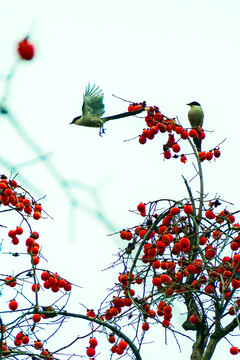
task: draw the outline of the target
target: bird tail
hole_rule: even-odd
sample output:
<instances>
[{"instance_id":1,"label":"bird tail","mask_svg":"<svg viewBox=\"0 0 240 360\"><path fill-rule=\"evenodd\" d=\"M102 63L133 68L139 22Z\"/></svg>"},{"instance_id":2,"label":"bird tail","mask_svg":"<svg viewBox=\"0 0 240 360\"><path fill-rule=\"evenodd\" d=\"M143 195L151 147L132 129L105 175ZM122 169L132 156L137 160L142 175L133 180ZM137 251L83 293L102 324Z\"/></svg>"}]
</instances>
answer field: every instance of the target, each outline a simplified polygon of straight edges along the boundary
<instances>
[{"instance_id":1,"label":"bird tail","mask_svg":"<svg viewBox=\"0 0 240 360\"><path fill-rule=\"evenodd\" d=\"M107 117L100 118L103 120L106 122L106 121L113 120L117 119L131 116L136 115L144 111L145 109L143 108L141 109L129 112L122 113L120 114Z\"/></svg>"},{"instance_id":2,"label":"bird tail","mask_svg":"<svg viewBox=\"0 0 240 360\"><path fill-rule=\"evenodd\" d=\"M196 147L198 152L202 151L201 150L201 142L203 142L199 139L197 138L199 137L195 137L194 136L193 141Z\"/></svg>"}]
</instances>

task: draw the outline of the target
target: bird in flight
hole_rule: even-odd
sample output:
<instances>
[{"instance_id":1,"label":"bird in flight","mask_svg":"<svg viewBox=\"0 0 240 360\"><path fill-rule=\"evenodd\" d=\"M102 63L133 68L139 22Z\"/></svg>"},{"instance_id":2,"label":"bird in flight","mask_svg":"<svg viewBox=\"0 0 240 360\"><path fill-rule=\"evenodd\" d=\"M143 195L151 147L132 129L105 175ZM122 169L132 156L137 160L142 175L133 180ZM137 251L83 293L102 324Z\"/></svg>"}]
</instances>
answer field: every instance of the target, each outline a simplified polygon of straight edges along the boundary
<instances>
[{"instance_id":1,"label":"bird in flight","mask_svg":"<svg viewBox=\"0 0 240 360\"><path fill-rule=\"evenodd\" d=\"M85 93L83 96L82 115L74 118L70 124L73 124L81 126L92 127L100 128L99 134L101 135L104 131L103 127L104 123L108 121L122 118L135 115L140 113L145 110L143 106L140 109L111 116L103 117L105 110L105 106L103 102L104 95L101 89L94 84L91 88L89 83L86 88Z\"/></svg>"},{"instance_id":2,"label":"bird in flight","mask_svg":"<svg viewBox=\"0 0 240 360\"><path fill-rule=\"evenodd\" d=\"M190 106L190 109L188 113L188 118L192 128L194 128L199 131L202 131L202 127L203 123L204 115L201 105L198 102L194 101L193 102L186 104ZM195 144L198 151L201 151L201 141L198 137L194 137L193 140Z\"/></svg>"}]
</instances>

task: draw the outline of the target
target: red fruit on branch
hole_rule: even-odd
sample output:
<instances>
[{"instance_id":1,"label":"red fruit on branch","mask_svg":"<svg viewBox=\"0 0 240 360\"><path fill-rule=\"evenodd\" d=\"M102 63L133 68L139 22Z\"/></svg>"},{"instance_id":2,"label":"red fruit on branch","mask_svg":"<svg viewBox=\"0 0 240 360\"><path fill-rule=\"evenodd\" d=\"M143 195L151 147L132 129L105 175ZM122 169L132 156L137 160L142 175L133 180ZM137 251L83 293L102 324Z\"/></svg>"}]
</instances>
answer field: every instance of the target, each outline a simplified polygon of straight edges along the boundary
<instances>
[{"instance_id":1,"label":"red fruit on branch","mask_svg":"<svg viewBox=\"0 0 240 360\"><path fill-rule=\"evenodd\" d=\"M22 345L22 341L17 339L14 340L14 345L17 346L21 346Z\"/></svg>"},{"instance_id":2,"label":"red fruit on branch","mask_svg":"<svg viewBox=\"0 0 240 360\"><path fill-rule=\"evenodd\" d=\"M166 159L170 159L171 157L171 152L169 151L165 151L164 154L164 158Z\"/></svg>"},{"instance_id":3,"label":"red fruit on branch","mask_svg":"<svg viewBox=\"0 0 240 360\"><path fill-rule=\"evenodd\" d=\"M32 291L34 292L38 292L40 289L40 285L38 284L33 284L32 287Z\"/></svg>"},{"instance_id":4,"label":"red fruit on branch","mask_svg":"<svg viewBox=\"0 0 240 360\"><path fill-rule=\"evenodd\" d=\"M171 282L171 278L166 274L162 274L160 277L160 281L164 284Z\"/></svg>"},{"instance_id":5,"label":"red fruit on branch","mask_svg":"<svg viewBox=\"0 0 240 360\"><path fill-rule=\"evenodd\" d=\"M38 340L34 342L34 347L39 350L41 349L43 345L41 341Z\"/></svg>"},{"instance_id":6,"label":"red fruit on branch","mask_svg":"<svg viewBox=\"0 0 240 360\"><path fill-rule=\"evenodd\" d=\"M187 161L187 159L185 155L181 155L180 160L181 162L185 164Z\"/></svg>"},{"instance_id":7,"label":"red fruit on branch","mask_svg":"<svg viewBox=\"0 0 240 360\"><path fill-rule=\"evenodd\" d=\"M166 319L165 318L162 322L162 326L168 328L170 325L170 321Z\"/></svg>"},{"instance_id":8,"label":"red fruit on branch","mask_svg":"<svg viewBox=\"0 0 240 360\"><path fill-rule=\"evenodd\" d=\"M142 325L142 330L144 331L148 331L149 329L149 324L146 322L145 321Z\"/></svg>"},{"instance_id":9,"label":"red fruit on branch","mask_svg":"<svg viewBox=\"0 0 240 360\"><path fill-rule=\"evenodd\" d=\"M192 324L196 324L200 322L199 318L197 316L193 315L189 317L191 318L189 320Z\"/></svg>"},{"instance_id":10,"label":"red fruit on branch","mask_svg":"<svg viewBox=\"0 0 240 360\"><path fill-rule=\"evenodd\" d=\"M17 227L15 231L17 235L21 235L23 232L23 231L22 227L18 226L20 227Z\"/></svg>"},{"instance_id":11,"label":"red fruit on branch","mask_svg":"<svg viewBox=\"0 0 240 360\"><path fill-rule=\"evenodd\" d=\"M98 344L98 342L96 338L90 338L89 342L90 346L90 347L95 348Z\"/></svg>"},{"instance_id":12,"label":"red fruit on branch","mask_svg":"<svg viewBox=\"0 0 240 360\"><path fill-rule=\"evenodd\" d=\"M230 348L230 353L233 355L235 355L239 353L239 349L237 347L233 346Z\"/></svg>"},{"instance_id":13,"label":"red fruit on branch","mask_svg":"<svg viewBox=\"0 0 240 360\"><path fill-rule=\"evenodd\" d=\"M197 137L197 133L198 134L196 130L197 129L191 129L189 132L189 137L193 138Z\"/></svg>"},{"instance_id":14,"label":"red fruit on branch","mask_svg":"<svg viewBox=\"0 0 240 360\"><path fill-rule=\"evenodd\" d=\"M186 248L190 246L190 240L188 238L184 237L182 238L181 238L179 242L181 247L184 248Z\"/></svg>"},{"instance_id":15,"label":"red fruit on branch","mask_svg":"<svg viewBox=\"0 0 240 360\"><path fill-rule=\"evenodd\" d=\"M17 238L16 236L12 238L12 243L15 245L17 245L19 242L18 236Z\"/></svg>"},{"instance_id":16,"label":"red fruit on branch","mask_svg":"<svg viewBox=\"0 0 240 360\"><path fill-rule=\"evenodd\" d=\"M14 238L16 235L16 231L14 230L10 230L8 234L9 237Z\"/></svg>"},{"instance_id":17,"label":"red fruit on branch","mask_svg":"<svg viewBox=\"0 0 240 360\"><path fill-rule=\"evenodd\" d=\"M48 280L50 276L50 275L48 271L44 271L41 275L41 279L44 281Z\"/></svg>"},{"instance_id":18,"label":"red fruit on branch","mask_svg":"<svg viewBox=\"0 0 240 360\"><path fill-rule=\"evenodd\" d=\"M184 131L183 130L182 126L176 126L175 128L175 132L180 135L182 135L180 134Z\"/></svg>"},{"instance_id":19,"label":"red fruit on branch","mask_svg":"<svg viewBox=\"0 0 240 360\"><path fill-rule=\"evenodd\" d=\"M24 336L22 332L21 332L17 333L18 334L14 337L18 340L22 340L23 336Z\"/></svg>"},{"instance_id":20,"label":"red fruit on branch","mask_svg":"<svg viewBox=\"0 0 240 360\"><path fill-rule=\"evenodd\" d=\"M154 286L160 286L161 285L161 281L159 277L154 277L152 280L153 287Z\"/></svg>"},{"instance_id":21,"label":"red fruit on branch","mask_svg":"<svg viewBox=\"0 0 240 360\"><path fill-rule=\"evenodd\" d=\"M94 348L90 347L88 347L86 352L88 357L93 357L94 356L96 352Z\"/></svg>"},{"instance_id":22,"label":"red fruit on branch","mask_svg":"<svg viewBox=\"0 0 240 360\"><path fill-rule=\"evenodd\" d=\"M206 211L205 214L206 218L211 220L212 219L216 218L215 217L215 216L214 212L210 209Z\"/></svg>"},{"instance_id":23,"label":"red fruit on branch","mask_svg":"<svg viewBox=\"0 0 240 360\"><path fill-rule=\"evenodd\" d=\"M34 314L32 317L32 318L35 323L40 322L41 318L41 315L39 314Z\"/></svg>"},{"instance_id":24,"label":"red fruit on branch","mask_svg":"<svg viewBox=\"0 0 240 360\"><path fill-rule=\"evenodd\" d=\"M39 220L41 217L41 216L40 212L35 212L33 213L33 217L35 220Z\"/></svg>"},{"instance_id":25,"label":"red fruit on branch","mask_svg":"<svg viewBox=\"0 0 240 360\"><path fill-rule=\"evenodd\" d=\"M34 47L28 40L28 38L25 38L25 39L20 42L19 42L17 50L20 57L25 60L30 60L34 57L34 53L35 53Z\"/></svg>"},{"instance_id":26,"label":"red fruit on branch","mask_svg":"<svg viewBox=\"0 0 240 360\"><path fill-rule=\"evenodd\" d=\"M200 237L199 241L199 245L203 246L204 245L207 243L207 238L202 236L203 237Z\"/></svg>"},{"instance_id":27,"label":"red fruit on branch","mask_svg":"<svg viewBox=\"0 0 240 360\"><path fill-rule=\"evenodd\" d=\"M192 205L188 204L184 206L184 212L188 215L193 213L193 209Z\"/></svg>"},{"instance_id":28,"label":"red fruit on branch","mask_svg":"<svg viewBox=\"0 0 240 360\"><path fill-rule=\"evenodd\" d=\"M200 151L198 154L200 161L202 162L206 159L206 155L205 151Z\"/></svg>"},{"instance_id":29,"label":"red fruit on branch","mask_svg":"<svg viewBox=\"0 0 240 360\"><path fill-rule=\"evenodd\" d=\"M123 350L117 346L116 351L116 352L118 355L122 355L124 352L124 350Z\"/></svg>"},{"instance_id":30,"label":"red fruit on branch","mask_svg":"<svg viewBox=\"0 0 240 360\"><path fill-rule=\"evenodd\" d=\"M121 340L118 345L118 346L121 350L125 350L127 347L127 342L123 340Z\"/></svg>"},{"instance_id":31,"label":"red fruit on branch","mask_svg":"<svg viewBox=\"0 0 240 360\"><path fill-rule=\"evenodd\" d=\"M205 288L205 293L207 294L211 294L215 292L215 290L214 286L210 285L207 285Z\"/></svg>"},{"instance_id":32,"label":"red fruit on branch","mask_svg":"<svg viewBox=\"0 0 240 360\"><path fill-rule=\"evenodd\" d=\"M234 289L236 289L240 288L240 279L233 279L231 283L231 284Z\"/></svg>"},{"instance_id":33,"label":"red fruit on branch","mask_svg":"<svg viewBox=\"0 0 240 360\"><path fill-rule=\"evenodd\" d=\"M110 335L108 339L108 340L111 344L115 343L116 339L114 335Z\"/></svg>"},{"instance_id":34,"label":"red fruit on branch","mask_svg":"<svg viewBox=\"0 0 240 360\"><path fill-rule=\"evenodd\" d=\"M14 299L15 300L11 300L9 304L9 306L10 310L14 311L18 308L18 304L16 300Z\"/></svg>"},{"instance_id":35,"label":"red fruit on branch","mask_svg":"<svg viewBox=\"0 0 240 360\"><path fill-rule=\"evenodd\" d=\"M219 149L214 149L214 157L216 158L220 157L221 153Z\"/></svg>"},{"instance_id":36,"label":"red fruit on branch","mask_svg":"<svg viewBox=\"0 0 240 360\"><path fill-rule=\"evenodd\" d=\"M141 144L145 144L147 140L145 136L141 135L143 136L139 136L139 143Z\"/></svg>"},{"instance_id":37,"label":"red fruit on branch","mask_svg":"<svg viewBox=\"0 0 240 360\"><path fill-rule=\"evenodd\" d=\"M116 353L117 347L117 345L114 345L111 349L112 354L113 353Z\"/></svg>"},{"instance_id":38,"label":"red fruit on branch","mask_svg":"<svg viewBox=\"0 0 240 360\"><path fill-rule=\"evenodd\" d=\"M181 210L177 207L172 207L170 210L170 214L174 216L178 214L180 211Z\"/></svg>"},{"instance_id":39,"label":"red fruit on branch","mask_svg":"<svg viewBox=\"0 0 240 360\"><path fill-rule=\"evenodd\" d=\"M29 342L29 337L26 335L25 334L22 338L22 343L24 344L28 344Z\"/></svg>"},{"instance_id":40,"label":"red fruit on branch","mask_svg":"<svg viewBox=\"0 0 240 360\"><path fill-rule=\"evenodd\" d=\"M172 148L173 152L177 153L180 152L181 148L180 148L179 144L175 143L176 144L173 144Z\"/></svg>"},{"instance_id":41,"label":"red fruit on branch","mask_svg":"<svg viewBox=\"0 0 240 360\"><path fill-rule=\"evenodd\" d=\"M210 151L206 153L206 160L210 161L213 157L213 153Z\"/></svg>"},{"instance_id":42,"label":"red fruit on branch","mask_svg":"<svg viewBox=\"0 0 240 360\"><path fill-rule=\"evenodd\" d=\"M16 279L11 276L9 276L5 278L5 284L11 287L15 287L17 283Z\"/></svg>"},{"instance_id":43,"label":"red fruit on branch","mask_svg":"<svg viewBox=\"0 0 240 360\"><path fill-rule=\"evenodd\" d=\"M166 305L164 307L163 305L162 311L165 313L163 314L168 314L172 312L172 307L170 305Z\"/></svg>"}]
</instances>

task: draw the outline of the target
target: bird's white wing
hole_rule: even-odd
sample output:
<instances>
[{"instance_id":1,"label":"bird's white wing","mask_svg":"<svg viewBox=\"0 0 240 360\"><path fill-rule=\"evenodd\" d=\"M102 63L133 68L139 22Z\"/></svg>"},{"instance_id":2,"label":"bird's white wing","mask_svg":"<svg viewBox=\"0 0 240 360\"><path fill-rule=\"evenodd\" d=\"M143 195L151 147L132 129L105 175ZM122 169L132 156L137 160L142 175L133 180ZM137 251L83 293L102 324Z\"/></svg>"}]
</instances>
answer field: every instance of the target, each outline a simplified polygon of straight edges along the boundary
<instances>
[{"instance_id":1,"label":"bird's white wing","mask_svg":"<svg viewBox=\"0 0 240 360\"><path fill-rule=\"evenodd\" d=\"M103 99L104 95L101 89L94 84L90 89L90 84L87 85L83 99L82 114L83 116L90 115L94 115L100 118L104 114L105 110L105 107L103 103Z\"/></svg>"}]
</instances>

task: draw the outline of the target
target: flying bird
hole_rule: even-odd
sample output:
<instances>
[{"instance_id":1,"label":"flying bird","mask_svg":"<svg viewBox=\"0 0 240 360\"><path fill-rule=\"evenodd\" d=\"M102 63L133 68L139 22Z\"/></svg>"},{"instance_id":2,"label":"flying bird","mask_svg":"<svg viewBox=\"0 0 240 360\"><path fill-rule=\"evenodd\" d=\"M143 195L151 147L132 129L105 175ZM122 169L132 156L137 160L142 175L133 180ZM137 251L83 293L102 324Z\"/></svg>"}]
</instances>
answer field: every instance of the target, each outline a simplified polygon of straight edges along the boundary
<instances>
[{"instance_id":1,"label":"flying bird","mask_svg":"<svg viewBox=\"0 0 240 360\"><path fill-rule=\"evenodd\" d=\"M188 113L188 118L192 128L194 128L198 131L202 131L202 127L203 123L204 115L201 105L198 102L194 101L193 102L186 104L190 106L190 109ZM198 137L194 137L193 140L195 144L198 151L201 151L201 141Z\"/></svg>"},{"instance_id":2,"label":"flying bird","mask_svg":"<svg viewBox=\"0 0 240 360\"><path fill-rule=\"evenodd\" d=\"M123 113L107 117L102 117L105 112L105 106L103 102L104 95L101 89L94 84L91 88L90 83L86 88L85 93L83 96L82 115L74 118L70 124L72 124L89 127L95 127L100 128L99 134L104 133L103 124L108 121L122 118L135 115L140 113L145 110L144 107L138 110Z\"/></svg>"}]
</instances>

